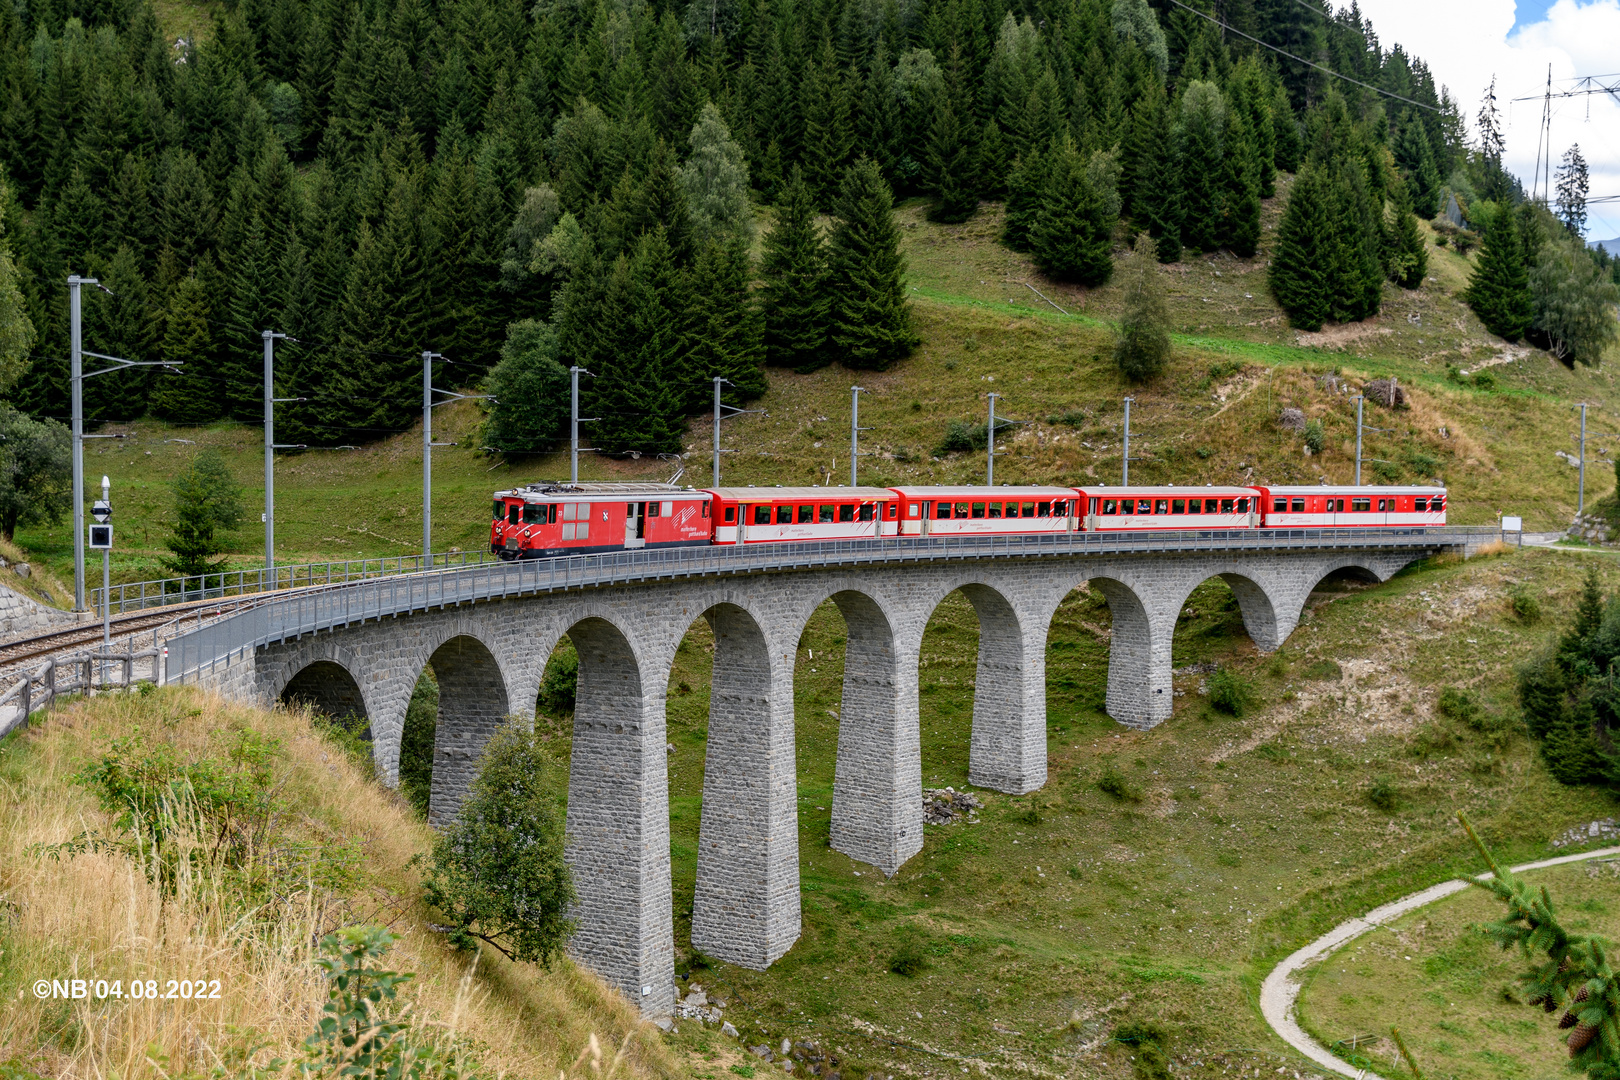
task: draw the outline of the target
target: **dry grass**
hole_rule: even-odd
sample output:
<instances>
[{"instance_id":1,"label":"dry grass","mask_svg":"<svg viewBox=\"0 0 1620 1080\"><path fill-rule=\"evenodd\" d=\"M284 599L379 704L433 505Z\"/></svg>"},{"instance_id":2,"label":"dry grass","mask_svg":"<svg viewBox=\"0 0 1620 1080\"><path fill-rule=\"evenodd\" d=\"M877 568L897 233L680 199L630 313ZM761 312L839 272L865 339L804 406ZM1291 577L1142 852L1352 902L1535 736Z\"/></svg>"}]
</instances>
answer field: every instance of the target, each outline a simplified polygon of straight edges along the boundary
<instances>
[{"instance_id":1,"label":"dry grass","mask_svg":"<svg viewBox=\"0 0 1620 1080\"><path fill-rule=\"evenodd\" d=\"M428 929L409 860L429 845L431 833L392 795L369 782L299 714L237 707L188 689L74 701L0 747L0 997L8 1003L0 1022L0 1061L17 1060L45 1076L156 1078L234 1067L249 1052L261 1064L271 1056L295 1057L324 1000L324 983L310 963L321 935L356 922L385 922L399 937L384 966L418 974L407 990L411 1010L423 1023L453 1026L488 1073L534 1075L565 1071L597 1033L611 1048L642 1026L632 1007L593 976L564 961L550 972L485 956L462 992L472 957L449 949ZM128 856L104 852L54 860L29 850L110 825L95 800L69 777L137 726L151 739L173 743L180 760L224 756L220 733L249 729L282 741L276 781L292 812L286 827L305 839L353 842L361 855L358 884L338 895L305 884L285 890L271 919L240 908L209 875L183 875L166 897ZM123 980L123 1000L37 1001L31 986L39 978ZM219 999L169 1001L131 1000L127 987L132 980L219 979ZM655 1037L633 1039L624 1067L630 1077L671 1076L682 1071Z\"/></svg>"},{"instance_id":2,"label":"dry grass","mask_svg":"<svg viewBox=\"0 0 1620 1080\"><path fill-rule=\"evenodd\" d=\"M51 571L38 560L30 563L30 576L26 578L19 576L14 568L18 562L29 562L30 556L13 542L0 539L0 555L8 565L0 570L0 584L39 603L56 608L71 607L73 595L72 588L64 585Z\"/></svg>"}]
</instances>

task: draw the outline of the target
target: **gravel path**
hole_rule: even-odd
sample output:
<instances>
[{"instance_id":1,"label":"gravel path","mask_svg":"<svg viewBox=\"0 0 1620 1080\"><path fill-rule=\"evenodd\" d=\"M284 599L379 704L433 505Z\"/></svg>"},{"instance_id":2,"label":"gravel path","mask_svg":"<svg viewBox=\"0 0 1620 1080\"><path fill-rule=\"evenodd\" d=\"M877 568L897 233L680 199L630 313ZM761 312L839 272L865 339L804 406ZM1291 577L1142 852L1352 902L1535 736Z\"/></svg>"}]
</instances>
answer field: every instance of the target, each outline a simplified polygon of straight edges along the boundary
<instances>
[{"instance_id":1,"label":"gravel path","mask_svg":"<svg viewBox=\"0 0 1620 1080\"><path fill-rule=\"evenodd\" d=\"M1454 880L1439 884L1374 909L1362 917L1350 919L1289 956L1276 966L1262 984L1260 999L1261 1010L1267 1022L1286 1042L1318 1064L1338 1074L1358 1080L1383 1080L1376 1073L1356 1068L1333 1054L1304 1031L1296 1020L1295 1008L1302 986L1297 978L1307 966L1329 956L1349 941L1402 915L1468 888L1466 880ZM1620 847L1609 847L1511 867L1511 872L1518 873L1620 854ZM1483 874L1478 880L1487 880L1491 875Z\"/></svg>"}]
</instances>

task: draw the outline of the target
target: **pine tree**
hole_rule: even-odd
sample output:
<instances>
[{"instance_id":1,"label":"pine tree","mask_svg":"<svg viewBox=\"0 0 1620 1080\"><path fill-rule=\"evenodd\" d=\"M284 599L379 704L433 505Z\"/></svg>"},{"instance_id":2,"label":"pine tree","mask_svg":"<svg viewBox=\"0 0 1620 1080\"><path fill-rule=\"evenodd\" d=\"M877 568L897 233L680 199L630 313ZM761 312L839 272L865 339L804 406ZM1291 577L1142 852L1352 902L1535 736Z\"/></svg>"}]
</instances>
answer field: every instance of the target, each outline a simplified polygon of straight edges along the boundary
<instances>
[{"instance_id":1,"label":"pine tree","mask_svg":"<svg viewBox=\"0 0 1620 1080\"><path fill-rule=\"evenodd\" d=\"M1255 254L1259 243L1261 210L1259 184L1256 179L1259 151L1247 117L1242 111L1234 109L1230 116L1223 158L1221 204L1222 239L1224 246L1240 257L1247 258Z\"/></svg>"},{"instance_id":2,"label":"pine tree","mask_svg":"<svg viewBox=\"0 0 1620 1080\"><path fill-rule=\"evenodd\" d=\"M1339 322L1358 321L1376 313L1380 306L1385 272L1380 253L1382 218L1367 187L1361 160L1344 155L1333 166L1330 188L1333 222L1329 233L1330 301L1333 319Z\"/></svg>"},{"instance_id":3,"label":"pine tree","mask_svg":"<svg viewBox=\"0 0 1620 1080\"><path fill-rule=\"evenodd\" d=\"M938 199L929 211L929 219L943 223L961 223L973 215L978 205L978 165L973 126L974 120L965 88L960 49L953 49L946 71L944 85L935 91L927 145L927 161L930 179Z\"/></svg>"},{"instance_id":4,"label":"pine tree","mask_svg":"<svg viewBox=\"0 0 1620 1080\"><path fill-rule=\"evenodd\" d=\"M208 320L210 315L206 288L194 273L179 282L167 306L161 350L162 360L177 367L164 370L157 380L152 396L152 410L162 418L177 424L203 424L218 418L222 413L220 388L212 368L213 343Z\"/></svg>"},{"instance_id":5,"label":"pine tree","mask_svg":"<svg viewBox=\"0 0 1620 1080\"><path fill-rule=\"evenodd\" d=\"M1514 213L1505 207L1493 215L1487 226L1479 255L1464 297L1474 312L1491 332L1509 342L1517 341L1531 328L1534 312L1529 283L1529 272Z\"/></svg>"},{"instance_id":6,"label":"pine tree","mask_svg":"<svg viewBox=\"0 0 1620 1080\"><path fill-rule=\"evenodd\" d=\"M1132 381L1143 382L1156 377L1169 362L1171 350L1169 331L1170 321L1157 265L1158 259L1155 243L1149 235L1138 235L1124 286L1123 310L1115 341L1114 358L1122 374Z\"/></svg>"},{"instance_id":7,"label":"pine tree","mask_svg":"<svg viewBox=\"0 0 1620 1080\"><path fill-rule=\"evenodd\" d=\"M1392 148L1396 162L1404 176L1414 212L1426 220L1431 219L1439 212L1439 199L1442 183L1429 140L1423 123L1408 110L1404 115L1402 124Z\"/></svg>"},{"instance_id":8,"label":"pine tree","mask_svg":"<svg viewBox=\"0 0 1620 1080\"><path fill-rule=\"evenodd\" d=\"M1408 290L1419 288L1427 272L1427 246L1424 241L1404 185L1398 185L1396 196L1387 213L1386 220L1389 236L1386 246L1386 263L1388 278Z\"/></svg>"},{"instance_id":9,"label":"pine tree","mask_svg":"<svg viewBox=\"0 0 1620 1080\"><path fill-rule=\"evenodd\" d=\"M826 288L829 295L830 345L846 367L883 369L908 355L921 341L913 328L905 281L906 268L892 211L892 194L874 162L864 157L846 170L834 210L834 225L828 242Z\"/></svg>"},{"instance_id":10,"label":"pine tree","mask_svg":"<svg viewBox=\"0 0 1620 1080\"><path fill-rule=\"evenodd\" d=\"M1279 305L1288 313L1291 326L1316 332L1331 316L1331 292L1326 249L1332 244L1331 231L1334 225L1328 175L1318 166L1308 162L1296 176L1277 234L1276 245L1268 275L1270 288Z\"/></svg>"},{"instance_id":11,"label":"pine tree","mask_svg":"<svg viewBox=\"0 0 1620 1080\"><path fill-rule=\"evenodd\" d=\"M1051 168L1042 194L1041 208L1031 233L1031 251L1038 267L1049 276L1090 286L1104 285L1112 272L1111 246L1114 221L1108 214L1108 192L1100 191L1094 183L1089 164L1067 137L1053 149Z\"/></svg>"},{"instance_id":12,"label":"pine tree","mask_svg":"<svg viewBox=\"0 0 1620 1080\"><path fill-rule=\"evenodd\" d=\"M802 159L808 182L819 206L830 206L838 193L840 177L850 159L853 147L850 98L846 82L838 67L829 41L824 39L813 62L808 66L801 88L804 113L804 143Z\"/></svg>"},{"instance_id":13,"label":"pine tree","mask_svg":"<svg viewBox=\"0 0 1620 1080\"><path fill-rule=\"evenodd\" d=\"M1303 159L1303 144L1297 119L1289 101L1288 91L1278 82L1273 91L1271 109L1275 143L1275 166L1280 171L1294 173L1298 171Z\"/></svg>"},{"instance_id":14,"label":"pine tree","mask_svg":"<svg viewBox=\"0 0 1620 1080\"><path fill-rule=\"evenodd\" d=\"M814 199L801 170L796 166L783 192L774 226L764 239L761 298L766 364L793 368L804 373L831 363L828 347L829 295L826 286L826 252L816 219Z\"/></svg>"}]
</instances>

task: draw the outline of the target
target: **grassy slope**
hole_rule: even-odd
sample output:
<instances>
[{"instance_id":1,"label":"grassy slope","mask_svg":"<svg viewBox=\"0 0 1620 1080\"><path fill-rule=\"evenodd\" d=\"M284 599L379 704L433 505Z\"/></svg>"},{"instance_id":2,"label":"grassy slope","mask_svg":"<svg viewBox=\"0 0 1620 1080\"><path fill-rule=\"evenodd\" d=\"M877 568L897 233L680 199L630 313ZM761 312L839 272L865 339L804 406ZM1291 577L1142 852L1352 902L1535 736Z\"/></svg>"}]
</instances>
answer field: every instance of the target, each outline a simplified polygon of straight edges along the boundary
<instances>
[{"instance_id":1,"label":"grassy slope","mask_svg":"<svg viewBox=\"0 0 1620 1080\"><path fill-rule=\"evenodd\" d=\"M1517 1080L1557 1075L1569 1060L1553 1018L1524 1005L1513 989L1524 964L1517 952L1500 952L1474 927L1502 916L1502 903L1480 890L1471 890L1369 933L1313 972L1302 995L1302 1012L1323 1042L1334 1043L1355 1038L1358 1046L1366 1046L1365 1035L1385 1036L1394 1020L1417 1060L1431 1075L1459 1080ZM1604 934L1612 940L1620 933L1620 911L1615 910L1620 863L1609 861L1537 872L1527 879L1550 888L1566 925L1574 932ZM1383 1071L1393 1064L1394 1048L1386 1036L1365 1050L1368 1066Z\"/></svg>"},{"instance_id":2,"label":"grassy slope","mask_svg":"<svg viewBox=\"0 0 1620 1080\"><path fill-rule=\"evenodd\" d=\"M1143 482L1345 482L1354 474L1354 404L1318 378L1337 371L1350 380L1393 374L1409 391L1412 407L1395 413L1368 405L1364 477L1414 481L1438 475L1453 488L1452 521L1477 524L1519 512L1531 528L1560 528L1575 513L1577 471L1552 455L1575 450L1575 401L1590 401L1589 431L1620 432L1620 402L1609 369L1569 371L1544 354L1491 339L1457 297L1470 265L1449 249L1431 248L1430 280L1413 294L1387 286L1384 313L1366 322L1307 335L1290 329L1264 287L1264 261L1213 255L1162 268L1177 334L1177 356L1166 375L1146 388L1126 385L1108 360L1119 287L1084 290L1043 281L1024 257L998 245L1000 207L988 205L965 226L933 226L915 201L900 208L922 346L914 357L883 373L829 368L806 376L774 370L761 414L727 421L725 481L740 484L838 483L848 475L848 387L864 385L862 480L880 483L974 482L984 475L983 454L932 456L949 419L983 420L989 390L1002 393L1001 413L1035 423L1004 439L997 481L1066 482L1119 476L1122 397L1133 395L1133 476ZM358 450L310 452L281 458L277 474L277 557L283 562L409 554L421 548L421 436L407 433ZM111 475L120 528L115 580L160 576L170 476L197 444L220 447L247 488L250 522L237 537L238 566L256 565L262 548L262 435L234 424L183 431L148 421L121 428L131 438L87 443L86 477ZM436 437L459 444L435 453L435 548L475 550L485 542L487 496L499 486L567 475L565 453L511 461L478 454L477 408L465 403L439 410ZM616 461L586 455L581 475L594 479L667 479L672 469L654 460ZM1275 421L1289 404L1323 420L1329 437L1325 453L1313 458ZM68 530L59 526L22 531L22 544L63 574L71 554ZM709 483L708 420L697 416L689 432L687 483ZM1597 439L1589 450L1588 502L1613 488L1608 452L1615 440ZM1478 371L1485 364L1498 382L1493 392L1448 377L1450 366ZM1281 196L1267 205L1268 232L1280 210ZM1059 314L1031 285L1070 314Z\"/></svg>"},{"instance_id":3,"label":"grassy slope","mask_svg":"<svg viewBox=\"0 0 1620 1080\"><path fill-rule=\"evenodd\" d=\"M684 1073L626 1001L566 962L549 972L484 955L470 995L457 996L469 958L447 948L427 926L409 859L428 846L431 833L396 797L372 784L333 746L311 733L307 715L227 706L184 689L72 702L0 745L0 1001L0 1062L12 1060L46 1076L201 1076L245 1046L261 1045L260 1064L275 1054L292 1058L318 1017L324 989L308 960L320 934L354 922L383 922L402 936L388 957L388 967L419 973L411 991L416 1013L432 1024L449 1023L473 1040L484 1068L525 1076L554 1075L569 1065L594 1031L613 1049L634 1029L629 1075L646 1079ZM175 746L181 761L223 757L230 731L249 729L282 740L286 752L276 768L278 793L294 807L288 834L305 840L358 844L360 878L347 893L307 902L295 885L280 923L267 936L233 909L223 917L207 889L182 890L165 903L137 866L113 853L92 853L58 861L27 850L31 844L58 844L87 829L108 829L108 818L70 776L136 729ZM37 1002L29 987L37 978L220 979L222 999L153 1005L136 1001Z\"/></svg>"},{"instance_id":4,"label":"grassy slope","mask_svg":"<svg viewBox=\"0 0 1620 1080\"><path fill-rule=\"evenodd\" d=\"M1278 956L1347 916L1473 865L1452 814L1466 808L1506 857L1537 856L1566 825L1613 812L1610 799L1553 785L1520 735L1501 748L1433 714L1440 685L1479 691L1495 714L1512 716L1510 665L1540 646L1551 625L1524 626L1508 618L1503 591L1523 583L1561 620L1571 606L1582 562L1563 553L1528 552L1414 569L1384 587L1330 593L1276 659L1255 656L1225 587L1213 582L1193 595L1173 645L1176 666L1220 660L1251 678L1265 704L1241 720L1212 713L1199 692L1200 674L1179 675L1176 716L1151 733L1125 732L1100 712L1108 612L1099 595L1076 591L1057 615L1049 644L1049 785L1023 800L987 793L983 824L927 827L924 850L891 881L827 848L844 626L830 604L813 619L801 642L796 679L804 937L770 972L699 968L687 949L699 819L711 639L700 621L683 644L669 688L670 778L678 943L684 973L732 1002L729 1014L749 1043L805 1034L842 1046L854 1060L933 1076L966 1063L1036 1074L1125 1075L1127 1053L1105 1036L1120 1019L1154 1020L1172 1032L1176 1055L1195 1074L1294 1060L1267 1032L1253 1005L1259 979ZM922 742L925 785L965 787L977 622L966 602L954 597L936 612L922 651ZM909 942L922 950L932 966L915 980L889 973L890 958ZM1099 791L1095 781L1110 767L1143 793L1141 802L1122 802ZM1403 806L1392 815L1370 805L1365 789L1380 776L1394 784ZM725 1041L687 1026L679 1040L700 1052ZM567 725L552 721L552 736L566 745Z\"/></svg>"}]
</instances>

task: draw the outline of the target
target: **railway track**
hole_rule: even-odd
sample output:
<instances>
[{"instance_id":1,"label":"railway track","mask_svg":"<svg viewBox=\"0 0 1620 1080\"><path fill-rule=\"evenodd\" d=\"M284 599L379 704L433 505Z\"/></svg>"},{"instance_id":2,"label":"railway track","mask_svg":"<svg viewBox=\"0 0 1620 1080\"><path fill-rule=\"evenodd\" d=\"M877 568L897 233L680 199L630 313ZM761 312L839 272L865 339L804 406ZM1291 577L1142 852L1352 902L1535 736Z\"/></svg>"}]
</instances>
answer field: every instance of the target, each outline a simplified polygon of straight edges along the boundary
<instances>
[{"instance_id":1,"label":"railway track","mask_svg":"<svg viewBox=\"0 0 1620 1080\"><path fill-rule=\"evenodd\" d=\"M28 661L100 642L104 630L100 620L85 623L66 629L28 637L0 645L0 670L6 670ZM186 615L210 615L227 613L243 607L247 601L224 604L214 601L197 601L187 604L168 605L162 608L112 619L110 623L111 636L117 638L160 626Z\"/></svg>"}]
</instances>

